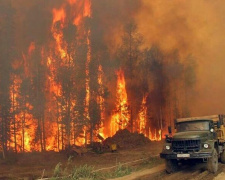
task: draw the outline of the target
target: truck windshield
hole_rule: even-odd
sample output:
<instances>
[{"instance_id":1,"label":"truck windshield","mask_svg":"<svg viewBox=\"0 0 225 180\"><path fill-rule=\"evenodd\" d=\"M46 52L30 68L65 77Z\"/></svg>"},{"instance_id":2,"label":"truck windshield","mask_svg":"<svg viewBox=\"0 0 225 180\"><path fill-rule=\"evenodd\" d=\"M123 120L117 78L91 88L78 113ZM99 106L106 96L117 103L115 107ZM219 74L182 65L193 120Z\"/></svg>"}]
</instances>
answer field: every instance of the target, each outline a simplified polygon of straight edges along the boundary
<instances>
[{"instance_id":1,"label":"truck windshield","mask_svg":"<svg viewBox=\"0 0 225 180\"><path fill-rule=\"evenodd\" d=\"M209 121L195 121L193 122L186 122L178 123L177 126L177 132L190 131L204 131L209 130Z\"/></svg>"}]
</instances>

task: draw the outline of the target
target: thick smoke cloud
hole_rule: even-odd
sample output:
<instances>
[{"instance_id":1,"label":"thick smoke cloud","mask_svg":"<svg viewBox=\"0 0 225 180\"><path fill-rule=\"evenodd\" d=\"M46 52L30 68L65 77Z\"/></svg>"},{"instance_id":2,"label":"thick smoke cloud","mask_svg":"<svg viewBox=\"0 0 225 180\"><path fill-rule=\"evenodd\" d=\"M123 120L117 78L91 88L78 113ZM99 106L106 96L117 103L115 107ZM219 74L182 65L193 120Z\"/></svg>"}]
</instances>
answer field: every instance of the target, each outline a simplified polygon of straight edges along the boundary
<instances>
[{"instance_id":1,"label":"thick smoke cloud","mask_svg":"<svg viewBox=\"0 0 225 180\"><path fill-rule=\"evenodd\" d=\"M142 33L145 38L145 47L148 47L155 43L159 44L162 49L166 51L169 51L173 49L178 49L183 57L187 56L191 52L197 61L198 65L197 98L191 101L192 115L201 115L221 113L225 113L225 99L224 95L225 89L224 67L225 63L224 59L225 55L224 51L225 41L224 31L225 27L225 17L224 19L225 2L221 0L217 1L194 0L186 1L175 0L171 1L156 1L142 0L142 6L139 10L139 14L135 17L139 28L140 33Z\"/></svg>"},{"instance_id":2,"label":"thick smoke cloud","mask_svg":"<svg viewBox=\"0 0 225 180\"><path fill-rule=\"evenodd\" d=\"M111 52L115 52L116 48L121 41L120 37L121 38L124 26L125 25L131 21L132 21L141 5L141 1L139 0L122 0L124 1L118 0L93 0L92 2L93 14L93 20L94 20L93 24L97 25L99 30L101 31L101 32L100 36L96 36L99 38L103 38L105 43L109 48Z\"/></svg>"}]
</instances>

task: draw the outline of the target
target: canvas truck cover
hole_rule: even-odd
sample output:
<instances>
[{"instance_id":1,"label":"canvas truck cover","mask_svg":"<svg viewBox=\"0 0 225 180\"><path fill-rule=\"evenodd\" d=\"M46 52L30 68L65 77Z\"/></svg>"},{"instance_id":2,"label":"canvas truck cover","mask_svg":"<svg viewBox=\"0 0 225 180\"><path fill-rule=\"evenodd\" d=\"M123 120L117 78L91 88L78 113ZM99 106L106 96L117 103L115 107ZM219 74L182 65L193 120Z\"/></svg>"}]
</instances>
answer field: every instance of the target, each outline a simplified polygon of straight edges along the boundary
<instances>
[{"instance_id":1,"label":"canvas truck cover","mask_svg":"<svg viewBox=\"0 0 225 180\"><path fill-rule=\"evenodd\" d=\"M189 121L204 120L213 120L214 124L215 123L219 121L220 121L221 125L225 124L224 123L224 119L225 115L221 114L217 114L219 115L213 115L205 116L195 117L183 118L179 118L174 121L177 123L179 123Z\"/></svg>"}]
</instances>

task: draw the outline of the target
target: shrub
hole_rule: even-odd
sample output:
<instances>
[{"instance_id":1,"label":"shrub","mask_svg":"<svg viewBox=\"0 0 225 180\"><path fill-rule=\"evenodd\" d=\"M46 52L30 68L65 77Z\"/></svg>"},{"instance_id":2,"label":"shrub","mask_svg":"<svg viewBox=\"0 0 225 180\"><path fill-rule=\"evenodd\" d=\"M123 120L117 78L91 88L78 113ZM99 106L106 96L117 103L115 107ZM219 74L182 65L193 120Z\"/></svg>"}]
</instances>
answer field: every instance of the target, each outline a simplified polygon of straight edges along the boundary
<instances>
[{"instance_id":1,"label":"shrub","mask_svg":"<svg viewBox=\"0 0 225 180\"><path fill-rule=\"evenodd\" d=\"M72 179L77 180L79 180L81 178L91 179L95 179L96 178L96 174L94 173L93 172L93 167L86 165L82 166L81 166L77 168L75 167L72 173Z\"/></svg>"},{"instance_id":2,"label":"shrub","mask_svg":"<svg viewBox=\"0 0 225 180\"><path fill-rule=\"evenodd\" d=\"M62 175L62 164L59 162L56 166L54 170L53 177L58 177Z\"/></svg>"}]
</instances>

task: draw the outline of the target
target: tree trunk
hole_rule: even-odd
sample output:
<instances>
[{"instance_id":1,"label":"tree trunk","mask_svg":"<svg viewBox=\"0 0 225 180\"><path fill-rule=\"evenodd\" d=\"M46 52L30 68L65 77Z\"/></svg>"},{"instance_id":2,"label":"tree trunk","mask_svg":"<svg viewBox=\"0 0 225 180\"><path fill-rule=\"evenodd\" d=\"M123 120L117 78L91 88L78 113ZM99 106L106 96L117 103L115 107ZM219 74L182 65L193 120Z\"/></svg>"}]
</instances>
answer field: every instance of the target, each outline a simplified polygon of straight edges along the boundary
<instances>
[{"instance_id":1,"label":"tree trunk","mask_svg":"<svg viewBox=\"0 0 225 180\"><path fill-rule=\"evenodd\" d=\"M13 114L13 127L14 141L14 150L17 154L17 146L16 131L16 125L15 110L15 95L14 86L14 82L13 85L13 100L12 104Z\"/></svg>"},{"instance_id":2,"label":"tree trunk","mask_svg":"<svg viewBox=\"0 0 225 180\"><path fill-rule=\"evenodd\" d=\"M59 117L59 112L58 101L57 103L57 147L59 152L60 148L60 130Z\"/></svg>"},{"instance_id":3,"label":"tree trunk","mask_svg":"<svg viewBox=\"0 0 225 180\"><path fill-rule=\"evenodd\" d=\"M92 146L93 142L93 124L91 122L90 135L90 143Z\"/></svg>"},{"instance_id":4,"label":"tree trunk","mask_svg":"<svg viewBox=\"0 0 225 180\"><path fill-rule=\"evenodd\" d=\"M41 146L41 151L43 151L43 147L42 136L41 124L41 120L39 117L38 122L38 130L39 138Z\"/></svg>"},{"instance_id":5,"label":"tree trunk","mask_svg":"<svg viewBox=\"0 0 225 180\"><path fill-rule=\"evenodd\" d=\"M5 140L4 135L4 124L3 113L2 116L2 124L1 125L2 135L1 139L2 143L1 141L2 145L2 151L3 159L6 159L6 154L4 140L5 142L4 138Z\"/></svg>"},{"instance_id":6,"label":"tree trunk","mask_svg":"<svg viewBox=\"0 0 225 180\"><path fill-rule=\"evenodd\" d=\"M45 135L46 137L45 132L45 120L44 113L41 118L42 120L42 132L43 146L43 150L46 151L46 139Z\"/></svg>"},{"instance_id":7,"label":"tree trunk","mask_svg":"<svg viewBox=\"0 0 225 180\"><path fill-rule=\"evenodd\" d=\"M43 136L42 134L43 142L43 150L46 151L46 144L45 131L45 127L44 118L44 114L42 117L42 130Z\"/></svg>"},{"instance_id":8,"label":"tree trunk","mask_svg":"<svg viewBox=\"0 0 225 180\"><path fill-rule=\"evenodd\" d=\"M64 126L62 124L61 131L62 135L61 138L62 146L62 150L64 150Z\"/></svg>"},{"instance_id":9,"label":"tree trunk","mask_svg":"<svg viewBox=\"0 0 225 180\"><path fill-rule=\"evenodd\" d=\"M67 133L66 131L67 137L67 146L70 147L70 131L71 127L70 129L71 124L70 109L70 94L69 97L67 104L68 102L68 107L67 112L68 110L67 114L68 112L68 116L67 129Z\"/></svg>"},{"instance_id":10,"label":"tree trunk","mask_svg":"<svg viewBox=\"0 0 225 180\"><path fill-rule=\"evenodd\" d=\"M131 107L130 114L131 115L130 118L131 130L132 134L134 132L133 123L134 125L133 118L133 112Z\"/></svg>"},{"instance_id":11,"label":"tree trunk","mask_svg":"<svg viewBox=\"0 0 225 180\"><path fill-rule=\"evenodd\" d=\"M25 142L25 124L26 116L25 109L23 113L22 126L22 151L24 152L25 148L25 144L24 146Z\"/></svg>"}]
</instances>

